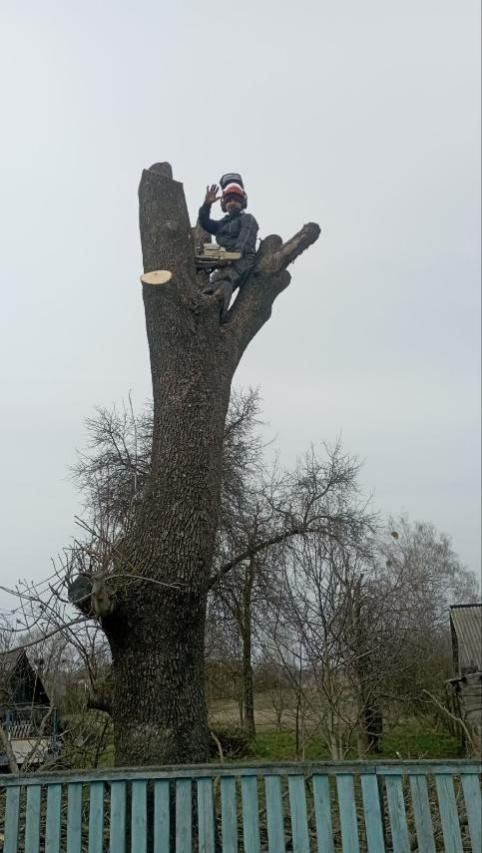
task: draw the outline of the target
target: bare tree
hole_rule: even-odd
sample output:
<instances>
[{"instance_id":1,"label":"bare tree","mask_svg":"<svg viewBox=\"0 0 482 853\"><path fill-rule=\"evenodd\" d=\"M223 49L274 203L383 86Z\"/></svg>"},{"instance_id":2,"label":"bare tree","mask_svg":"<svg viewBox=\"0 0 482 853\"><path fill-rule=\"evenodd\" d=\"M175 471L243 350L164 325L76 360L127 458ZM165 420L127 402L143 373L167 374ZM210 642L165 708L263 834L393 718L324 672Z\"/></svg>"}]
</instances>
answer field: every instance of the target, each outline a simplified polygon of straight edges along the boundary
<instances>
[{"instance_id":1,"label":"bare tree","mask_svg":"<svg viewBox=\"0 0 482 853\"><path fill-rule=\"evenodd\" d=\"M328 541L360 542L373 525L373 518L364 501L358 500L358 463L343 452L338 443L333 449L325 448L323 453L316 453L313 448L292 472L279 471L276 465L270 470L259 468L256 476L239 481L243 487L238 490L234 504L230 504L226 525L219 531L219 545L215 563L220 563L214 576L219 579L212 592L236 624L240 640L243 690L243 722L249 737L255 735L253 655L257 623L263 622L263 614L277 596L276 590L282 583L282 561L278 561L278 552L286 543L322 536Z\"/></svg>"},{"instance_id":2,"label":"bare tree","mask_svg":"<svg viewBox=\"0 0 482 853\"><path fill-rule=\"evenodd\" d=\"M266 634L266 647L281 664L291 683L296 700L297 750L299 757L303 756L304 743L308 734L323 739L332 759L343 759L352 745L352 737L359 727L362 710L356 685L359 663L365 652L355 637L355 627L358 602L359 558L353 546L318 536L314 536L292 548L284 556L283 587Z\"/></svg>"},{"instance_id":3,"label":"bare tree","mask_svg":"<svg viewBox=\"0 0 482 853\"><path fill-rule=\"evenodd\" d=\"M284 584L270 621L265 621L266 645L291 680L298 710L307 730L324 739L333 758L343 758L357 741L359 754L378 750L382 733L384 709L390 709L391 714L426 713L436 706L427 702L427 697L443 692L448 660L447 607L458 600L471 600L475 593L475 579L459 562L447 537L428 524L409 522L402 518L396 523L391 519L388 533L380 532L376 538L370 537L364 546L336 542L325 537L300 540L284 554Z\"/></svg>"},{"instance_id":4,"label":"bare tree","mask_svg":"<svg viewBox=\"0 0 482 853\"><path fill-rule=\"evenodd\" d=\"M422 522L410 523L406 515L388 521L388 534L380 541L378 565L372 579L371 598L385 601L387 619L392 627L387 624L383 645L387 653L392 647L392 657L398 660L387 682L391 685L392 694L401 696L414 710L428 707L423 691L427 690L440 696L445 680L449 677L451 664L448 615L450 605L462 602L469 603L478 599L477 581L475 575L464 567L455 552L449 537L435 528L433 524Z\"/></svg>"}]
</instances>

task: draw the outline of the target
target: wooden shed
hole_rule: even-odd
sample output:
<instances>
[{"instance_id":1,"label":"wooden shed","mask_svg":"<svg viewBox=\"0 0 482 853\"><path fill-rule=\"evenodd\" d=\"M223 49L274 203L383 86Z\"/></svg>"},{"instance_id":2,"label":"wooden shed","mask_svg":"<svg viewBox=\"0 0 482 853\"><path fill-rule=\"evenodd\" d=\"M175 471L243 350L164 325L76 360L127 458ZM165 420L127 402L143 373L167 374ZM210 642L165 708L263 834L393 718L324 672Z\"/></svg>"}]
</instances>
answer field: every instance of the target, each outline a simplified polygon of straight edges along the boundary
<instances>
[{"instance_id":1,"label":"wooden shed","mask_svg":"<svg viewBox=\"0 0 482 853\"><path fill-rule=\"evenodd\" d=\"M470 732L476 749L480 754L482 747L482 603L466 605L458 605L450 607L450 623L453 655L454 675L450 682L457 693L460 705L461 716Z\"/></svg>"},{"instance_id":2,"label":"wooden shed","mask_svg":"<svg viewBox=\"0 0 482 853\"><path fill-rule=\"evenodd\" d=\"M42 682L39 672L32 666L24 649L2 654L0 661L0 708L4 709L12 706L18 708L33 705L50 707L50 702Z\"/></svg>"},{"instance_id":3,"label":"wooden shed","mask_svg":"<svg viewBox=\"0 0 482 853\"><path fill-rule=\"evenodd\" d=\"M41 763L56 746L58 729L56 711L52 707L39 672L31 663L24 648L0 655L0 725L9 742L18 765L22 765L27 758L34 764ZM0 768L6 767L9 763L7 755L0 742Z\"/></svg>"}]
</instances>

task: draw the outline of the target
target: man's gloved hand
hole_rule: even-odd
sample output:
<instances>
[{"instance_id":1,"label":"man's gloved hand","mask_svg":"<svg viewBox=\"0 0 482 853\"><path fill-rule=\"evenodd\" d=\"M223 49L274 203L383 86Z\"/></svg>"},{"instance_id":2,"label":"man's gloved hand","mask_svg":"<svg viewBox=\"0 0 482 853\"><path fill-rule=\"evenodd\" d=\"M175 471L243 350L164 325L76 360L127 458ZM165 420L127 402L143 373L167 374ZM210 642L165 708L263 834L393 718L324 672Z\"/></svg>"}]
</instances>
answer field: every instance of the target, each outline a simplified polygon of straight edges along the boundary
<instances>
[{"instance_id":1,"label":"man's gloved hand","mask_svg":"<svg viewBox=\"0 0 482 853\"><path fill-rule=\"evenodd\" d=\"M219 186L215 184L207 187L206 190L205 203L210 205L221 199L223 197L220 195L218 195Z\"/></svg>"}]
</instances>

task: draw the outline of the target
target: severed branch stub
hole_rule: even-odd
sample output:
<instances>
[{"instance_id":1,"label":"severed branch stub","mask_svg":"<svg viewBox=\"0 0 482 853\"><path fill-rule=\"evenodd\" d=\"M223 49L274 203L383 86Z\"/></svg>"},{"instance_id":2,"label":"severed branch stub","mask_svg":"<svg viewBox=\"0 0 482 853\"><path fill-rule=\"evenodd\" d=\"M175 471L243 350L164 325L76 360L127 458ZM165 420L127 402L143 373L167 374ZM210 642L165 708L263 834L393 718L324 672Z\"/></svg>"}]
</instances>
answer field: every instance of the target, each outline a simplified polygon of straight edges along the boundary
<instances>
[{"instance_id":1,"label":"severed branch stub","mask_svg":"<svg viewBox=\"0 0 482 853\"><path fill-rule=\"evenodd\" d=\"M237 364L247 346L271 315L273 303L280 294L287 288L291 281L291 276L287 269L289 265L317 240L322 230L316 223L308 223L285 244L278 235L271 235L263 241L258 252L255 265L229 312L227 327L233 339L235 356Z\"/></svg>"},{"instance_id":2,"label":"severed branch stub","mask_svg":"<svg viewBox=\"0 0 482 853\"><path fill-rule=\"evenodd\" d=\"M114 607L114 602L112 594L108 589L104 575L91 575L80 573L68 584L68 593L69 601L73 604L86 616L101 618L109 615L112 611Z\"/></svg>"},{"instance_id":3,"label":"severed branch stub","mask_svg":"<svg viewBox=\"0 0 482 853\"><path fill-rule=\"evenodd\" d=\"M267 275L274 275L284 269L290 264L310 246L317 240L321 232L319 225L315 223L309 223L303 226L301 230L285 243L282 243L281 238L275 237L270 237L265 240L262 245L262 254L260 259L256 265L256 272Z\"/></svg>"},{"instance_id":4,"label":"severed branch stub","mask_svg":"<svg viewBox=\"0 0 482 853\"><path fill-rule=\"evenodd\" d=\"M160 285L167 284L172 278L172 273L167 270L156 270L156 271L145 273L140 277L141 284L156 285Z\"/></svg>"}]
</instances>

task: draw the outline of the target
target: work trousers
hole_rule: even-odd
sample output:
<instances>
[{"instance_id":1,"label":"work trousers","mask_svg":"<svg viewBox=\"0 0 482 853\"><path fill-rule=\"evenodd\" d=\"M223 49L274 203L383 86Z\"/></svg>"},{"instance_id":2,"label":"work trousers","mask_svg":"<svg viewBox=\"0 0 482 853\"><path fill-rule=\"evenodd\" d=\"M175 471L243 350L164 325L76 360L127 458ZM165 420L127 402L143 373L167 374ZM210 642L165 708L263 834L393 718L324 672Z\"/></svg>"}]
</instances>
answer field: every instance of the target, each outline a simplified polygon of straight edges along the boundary
<instances>
[{"instance_id":1,"label":"work trousers","mask_svg":"<svg viewBox=\"0 0 482 853\"><path fill-rule=\"evenodd\" d=\"M232 296L233 292L239 287L241 287L249 271L252 267L254 262L254 255L250 254L234 262L228 266L218 269L211 275L210 280L203 293L212 294L220 291L223 295L223 303L221 315L222 322L226 320L227 314Z\"/></svg>"}]
</instances>

